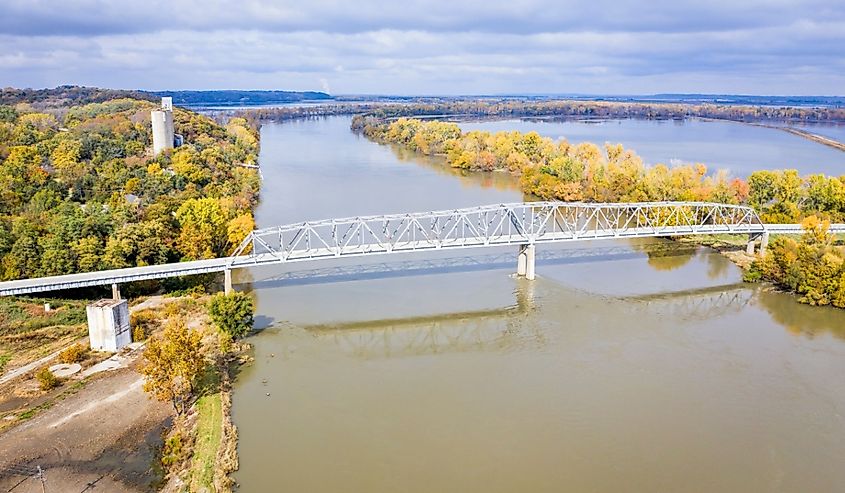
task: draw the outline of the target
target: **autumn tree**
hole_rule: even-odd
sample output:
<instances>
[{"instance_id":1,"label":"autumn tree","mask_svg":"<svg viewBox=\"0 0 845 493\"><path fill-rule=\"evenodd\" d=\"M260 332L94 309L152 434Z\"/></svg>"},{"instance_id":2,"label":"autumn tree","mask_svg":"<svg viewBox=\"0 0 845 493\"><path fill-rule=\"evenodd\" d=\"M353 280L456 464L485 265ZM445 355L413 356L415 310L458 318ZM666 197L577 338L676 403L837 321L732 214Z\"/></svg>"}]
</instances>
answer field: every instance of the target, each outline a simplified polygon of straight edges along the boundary
<instances>
[{"instance_id":1,"label":"autumn tree","mask_svg":"<svg viewBox=\"0 0 845 493\"><path fill-rule=\"evenodd\" d=\"M230 249L236 249L246 237L250 233L255 229L255 222L251 213L247 212L234 217L227 225L227 236ZM249 251L245 251L244 254L250 253Z\"/></svg>"},{"instance_id":2,"label":"autumn tree","mask_svg":"<svg viewBox=\"0 0 845 493\"><path fill-rule=\"evenodd\" d=\"M148 340L143 354L144 362L140 372L145 376L144 390L155 396L158 400L171 402L177 414L183 414L190 407L197 380L205 366L205 362L200 333L195 330L188 329L184 321L176 319L167 323L162 334L153 337Z\"/></svg>"},{"instance_id":3,"label":"autumn tree","mask_svg":"<svg viewBox=\"0 0 845 493\"><path fill-rule=\"evenodd\" d=\"M814 305L830 305L845 308L845 260L841 251L832 246L832 238L828 231L829 222L810 215L802 224L804 232L799 241L789 238L776 238L764 258L755 262L752 269L763 277L800 295L803 302Z\"/></svg>"},{"instance_id":4,"label":"autumn tree","mask_svg":"<svg viewBox=\"0 0 845 493\"><path fill-rule=\"evenodd\" d=\"M212 258L221 253L228 241L228 214L221 206L218 200L211 198L202 198L198 199L189 199L176 210L176 218L180 226L180 231L176 246L186 259L194 260L199 259Z\"/></svg>"},{"instance_id":5,"label":"autumn tree","mask_svg":"<svg viewBox=\"0 0 845 493\"><path fill-rule=\"evenodd\" d=\"M0 107L0 278L11 279L168 262L183 258L203 258L226 254L234 237L247 233L260 186L258 172L234 164L257 162L257 130L243 119L233 119L226 128L201 115L177 108L173 113L177 132L185 136L188 144L168 153L153 157L145 153L151 142L149 111L156 106L147 100L118 99L64 108L61 124L52 114L34 112L30 107ZM204 203L185 203L209 198Z\"/></svg>"}]
</instances>

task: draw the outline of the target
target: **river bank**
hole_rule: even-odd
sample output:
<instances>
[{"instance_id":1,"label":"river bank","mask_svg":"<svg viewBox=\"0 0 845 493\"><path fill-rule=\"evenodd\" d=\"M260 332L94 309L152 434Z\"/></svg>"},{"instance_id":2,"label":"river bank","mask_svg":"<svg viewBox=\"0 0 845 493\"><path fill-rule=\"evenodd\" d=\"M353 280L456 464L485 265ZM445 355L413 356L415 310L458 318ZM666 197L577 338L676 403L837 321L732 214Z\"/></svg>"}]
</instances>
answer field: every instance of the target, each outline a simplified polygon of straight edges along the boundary
<instances>
[{"instance_id":1,"label":"river bank","mask_svg":"<svg viewBox=\"0 0 845 493\"><path fill-rule=\"evenodd\" d=\"M845 151L845 143L840 142L831 138L814 133L788 126L781 126L769 125L758 123L748 123L748 124L761 127L781 130L804 138L814 142L828 146L841 151Z\"/></svg>"},{"instance_id":2,"label":"river bank","mask_svg":"<svg viewBox=\"0 0 845 493\"><path fill-rule=\"evenodd\" d=\"M249 360L247 344L222 341L205 313L208 296L155 296L134 302L131 310L134 334L143 333L145 338L157 336L163 326L174 320L187 320L192 329L203 332L204 351L211 360L199 396L186 416L177 416L170 404L155 400L143 390L144 378L139 372L142 365L145 342L137 342L101 363L93 355L82 362L82 370L63 381L56 390L39 391L34 369L14 376L0 386L3 431L0 435L0 486L26 492L39 487L38 469L56 491L82 490L87 483L109 491L145 492L162 491L230 491L232 482L227 475L237 469L237 430L231 419L231 381L241 364Z\"/></svg>"},{"instance_id":3,"label":"river bank","mask_svg":"<svg viewBox=\"0 0 845 493\"><path fill-rule=\"evenodd\" d=\"M82 370L63 381L56 390L40 391L34 376L34 369L11 378L2 384L2 421L4 428L0 437L0 486L17 486L15 491L35 491L40 483L32 472L40 468L51 487L59 491L81 490L88 484L114 491L144 492L154 490L161 481L162 470L156 459L161 443L161 436L173 419L172 409L166 404L152 400L142 391L143 379L138 373L144 342L137 342L114 356L94 353L81 362ZM181 311L182 298L151 297L129 308L132 315L142 314L144 318L164 321Z\"/></svg>"}]
</instances>

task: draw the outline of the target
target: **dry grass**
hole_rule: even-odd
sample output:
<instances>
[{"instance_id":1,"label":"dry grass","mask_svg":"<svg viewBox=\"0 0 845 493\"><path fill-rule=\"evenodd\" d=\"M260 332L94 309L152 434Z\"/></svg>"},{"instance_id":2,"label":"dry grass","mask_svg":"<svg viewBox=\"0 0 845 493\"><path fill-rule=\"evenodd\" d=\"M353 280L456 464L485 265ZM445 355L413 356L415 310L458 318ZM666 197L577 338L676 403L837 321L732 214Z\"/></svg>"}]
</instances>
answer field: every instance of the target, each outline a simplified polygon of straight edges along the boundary
<instances>
[{"instance_id":1,"label":"dry grass","mask_svg":"<svg viewBox=\"0 0 845 493\"><path fill-rule=\"evenodd\" d=\"M0 298L0 369L18 366L56 351L87 335L85 307L87 302L82 300L31 299L26 298ZM44 309L44 302L50 303L52 309L48 313Z\"/></svg>"}]
</instances>

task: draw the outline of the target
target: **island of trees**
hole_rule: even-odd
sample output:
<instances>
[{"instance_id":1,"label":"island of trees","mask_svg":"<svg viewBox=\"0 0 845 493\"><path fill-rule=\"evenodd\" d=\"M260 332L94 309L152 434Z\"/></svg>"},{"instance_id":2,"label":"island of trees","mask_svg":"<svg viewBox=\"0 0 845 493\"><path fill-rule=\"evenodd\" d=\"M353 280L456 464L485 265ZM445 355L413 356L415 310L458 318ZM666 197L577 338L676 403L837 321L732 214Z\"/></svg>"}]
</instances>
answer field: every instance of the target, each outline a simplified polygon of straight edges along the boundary
<instances>
[{"instance_id":1,"label":"island of trees","mask_svg":"<svg viewBox=\"0 0 845 493\"><path fill-rule=\"evenodd\" d=\"M412 98L403 103L388 103L376 101L337 102L329 105L267 108L254 108L236 111L235 115L251 121L283 120L307 117L348 114L369 116L366 121L405 117L444 116L506 118L522 118L597 119L620 118L667 119L708 118L757 123L784 122L802 123L809 122L845 122L845 108L833 106L805 107L795 106L765 106L761 105L665 102L643 102L600 101L569 99L486 98L480 99L448 98Z\"/></svg>"},{"instance_id":2,"label":"island of trees","mask_svg":"<svg viewBox=\"0 0 845 493\"><path fill-rule=\"evenodd\" d=\"M353 128L376 142L396 144L425 155L441 155L451 167L474 171L506 171L519 175L523 192L547 200L606 202L672 201L705 201L749 205L756 208L765 223L794 223L807 220L807 232L800 241L787 238L777 238L765 257L753 265L751 277L765 278L803 295L804 302L845 307L845 258L840 247L835 246L824 225L830 222L845 222L845 176L834 177L817 174L801 177L796 170L755 171L746 179L731 177L724 171L709 172L703 163L669 167L662 164L647 167L636 153L617 144L573 143L541 137L538 133L462 131L457 124L443 121L401 118L390 120L369 116L358 116L353 119Z\"/></svg>"}]
</instances>

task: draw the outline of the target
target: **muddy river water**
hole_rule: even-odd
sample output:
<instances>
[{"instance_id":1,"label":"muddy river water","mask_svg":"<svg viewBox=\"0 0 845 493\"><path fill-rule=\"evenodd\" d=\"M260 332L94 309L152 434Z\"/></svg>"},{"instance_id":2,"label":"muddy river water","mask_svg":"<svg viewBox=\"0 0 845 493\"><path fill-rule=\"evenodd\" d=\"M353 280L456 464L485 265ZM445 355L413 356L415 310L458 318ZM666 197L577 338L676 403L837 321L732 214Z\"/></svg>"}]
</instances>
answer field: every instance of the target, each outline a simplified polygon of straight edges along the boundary
<instances>
[{"instance_id":1,"label":"muddy river water","mask_svg":"<svg viewBox=\"0 0 845 493\"><path fill-rule=\"evenodd\" d=\"M740 270L717 253L656 240L547 245L538 248L536 281L514 278L516 252L509 248L454 251L446 255L380 257L240 272L241 288L255 291L260 332L254 336L255 362L240 371L234 393L234 418L239 430L240 471L235 475L241 492L443 492L796 491L832 492L845 490L845 311L799 305L792 296L741 283ZM461 175L439 164L351 134L347 117L264 125L261 136L264 183L257 221L262 227L310 219L451 208L523 200L514 179L504 174Z\"/></svg>"}]
</instances>

